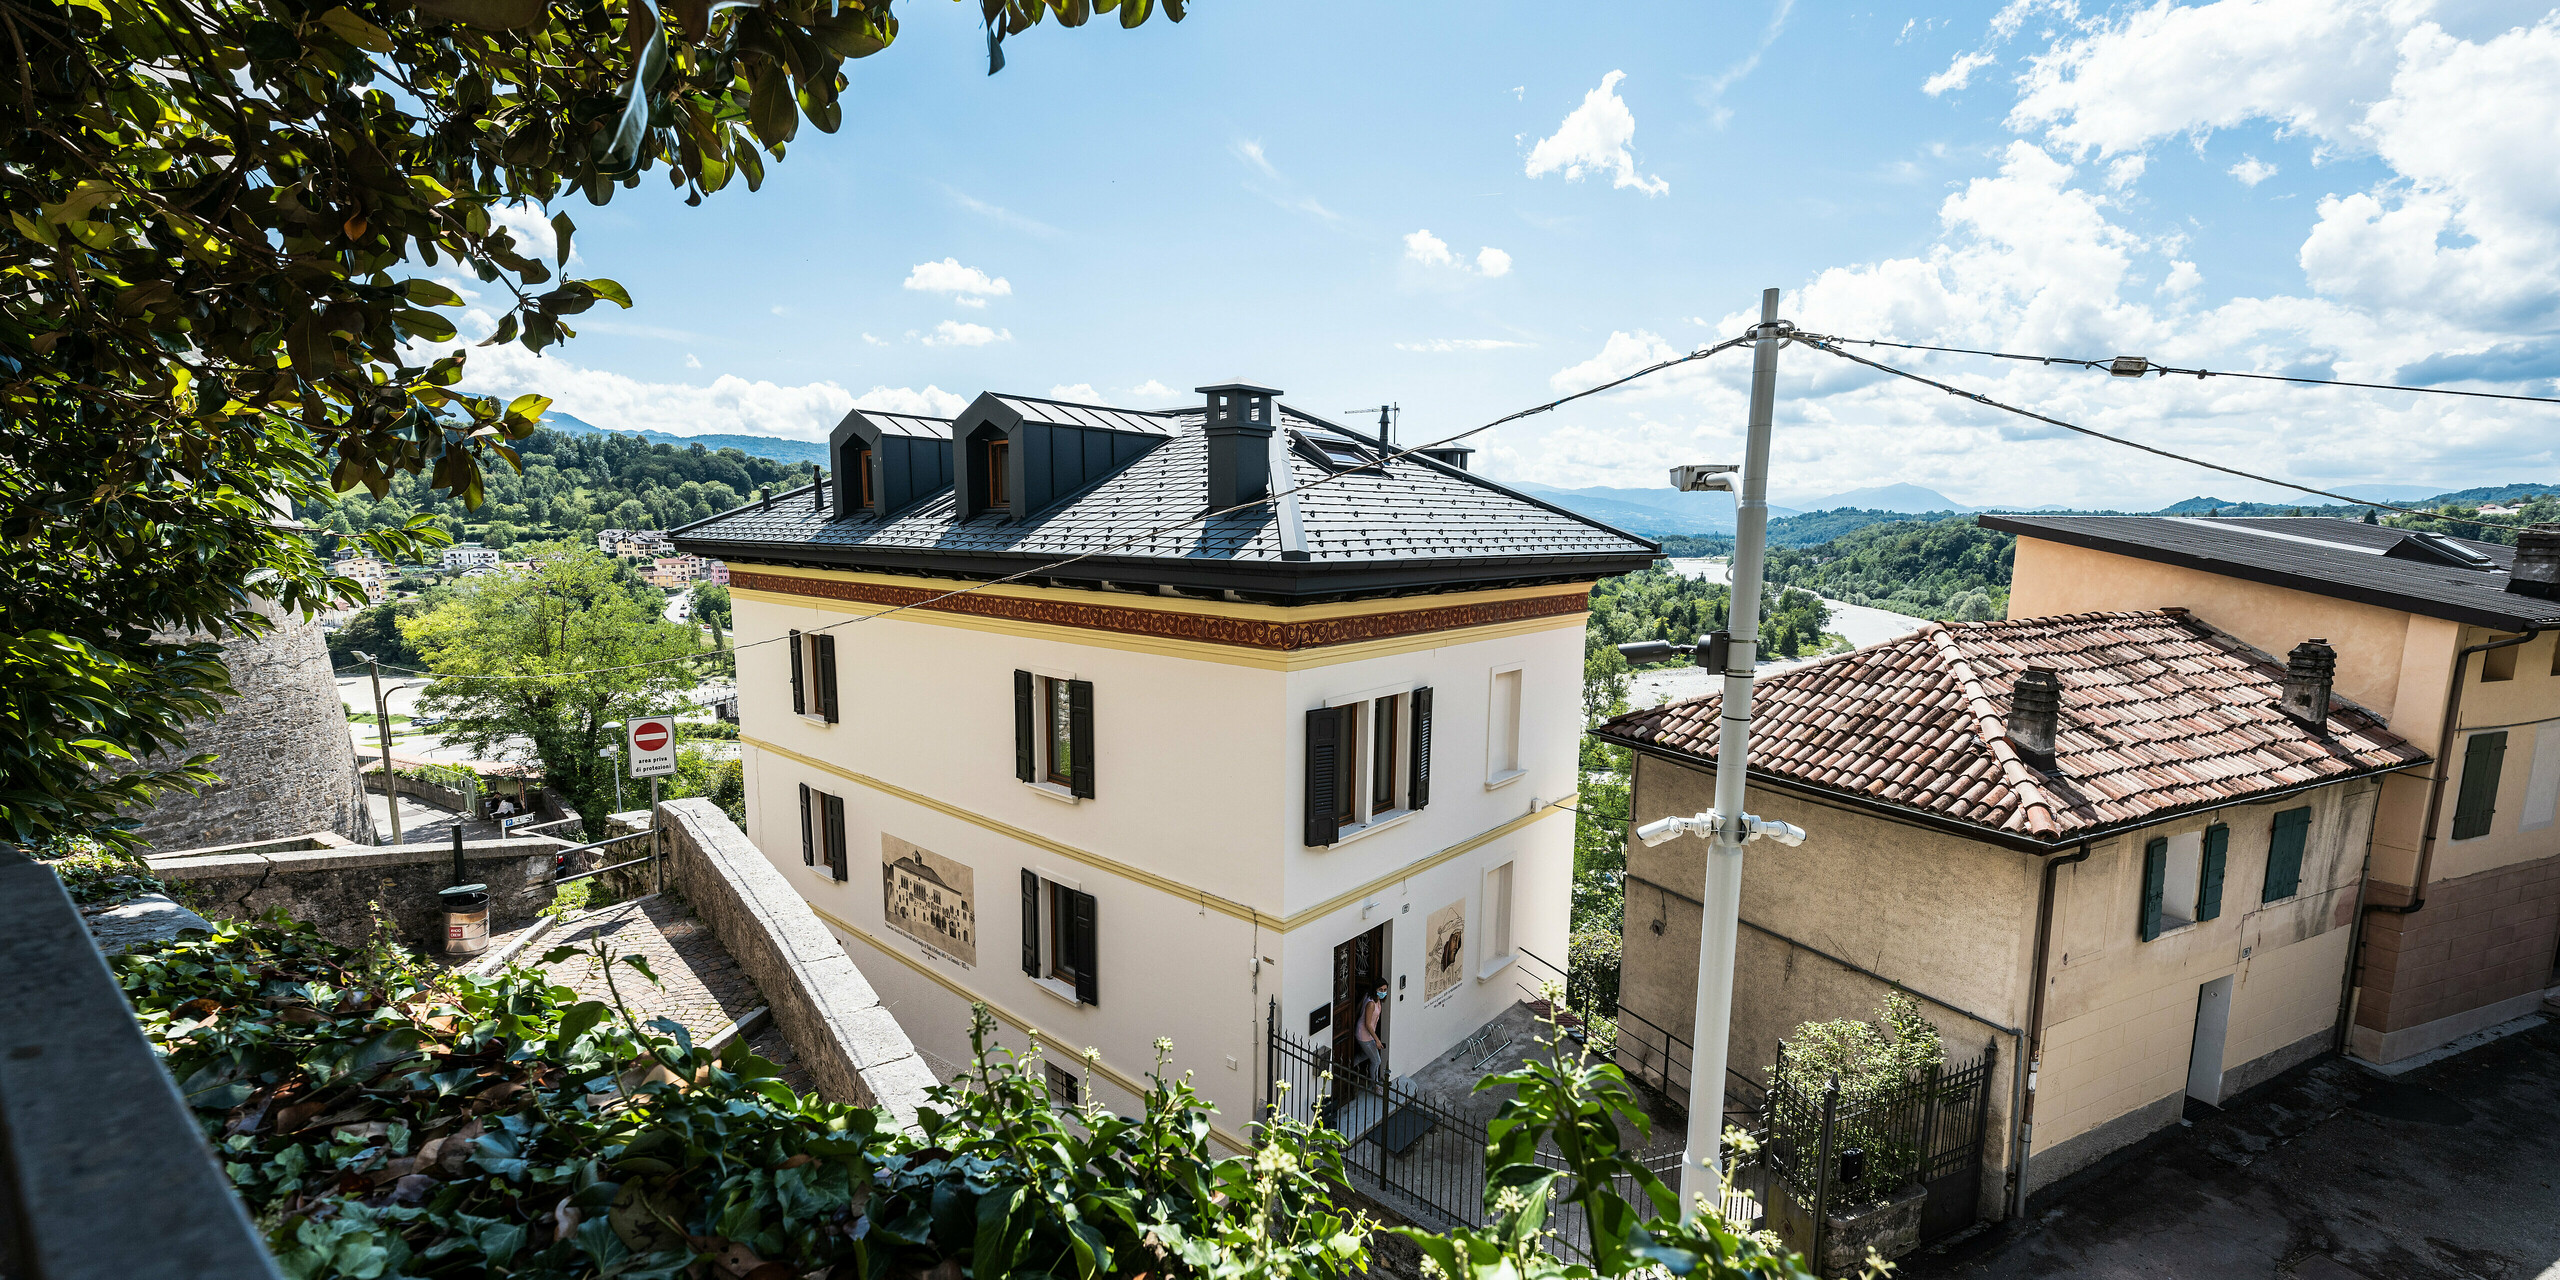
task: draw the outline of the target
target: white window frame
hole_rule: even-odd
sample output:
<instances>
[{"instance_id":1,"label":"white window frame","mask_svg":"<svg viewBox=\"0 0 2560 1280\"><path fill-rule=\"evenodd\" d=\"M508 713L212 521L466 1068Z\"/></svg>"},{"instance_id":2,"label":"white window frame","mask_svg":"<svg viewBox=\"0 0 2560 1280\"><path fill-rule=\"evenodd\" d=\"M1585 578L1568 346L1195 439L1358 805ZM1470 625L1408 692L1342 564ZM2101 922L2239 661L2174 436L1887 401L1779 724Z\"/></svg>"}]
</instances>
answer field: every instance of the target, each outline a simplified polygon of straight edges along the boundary
<instances>
[{"instance_id":1,"label":"white window frame","mask_svg":"<svg viewBox=\"0 0 2560 1280\"><path fill-rule=\"evenodd\" d=\"M818 628L828 625L823 619L801 630L797 639L799 664L802 675L802 709L795 714L806 724L822 729L830 729L834 725L824 718L820 693L816 638L820 633ZM838 696L841 704L842 692L839 687Z\"/></svg>"},{"instance_id":2,"label":"white window frame","mask_svg":"<svg viewBox=\"0 0 2560 1280\"><path fill-rule=\"evenodd\" d=\"M1017 783L1049 799L1070 805L1082 804L1083 798L1075 795L1071 787L1049 781L1052 743L1048 720L1049 706L1047 696L1052 683L1061 685L1084 678L1069 670L1025 664L1018 668L1032 674L1035 709L1033 743L1033 780L1026 782L1016 778Z\"/></svg>"},{"instance_id":3,"label":"white window frame","mask_svg":"<svg viewBox=\"0 0 2560 1280\"><path fill-rule=\"evenodd\" d=\"M1512 784L1527 774L1523 745L1522 722L1524 718L1526 685L1525 664L1516 663L1493 668L1488 674L1486 761L1485 790L1490 791ZM1507 724L1501 716L1502 681L1505 676L1516 676ZM1506 734L1510 768L1502 767Z\"/></svg>"},{"instance_id":4,"label":"white window frame","mask_svg":"<svg viewBox=\"0 0 2560 1280\"><path fill-rule=\"evenodd\" d=\"M1516 908L1516 860L1507 860L1482 872L1480 890L1479 934L1485 939L1482 953L1485 957L1476 976L1478 981L1489 980L1517 961L1518 950L1514 927Z\"/></svg>"},{"instance_id":5,"label":"white window frame","mask_svg":"<svg viewBox=\"0 0 2560 1280\"><path fill-rule=\"evenodd\" d=\"M1409 770L1413 729L1412 694L1425 685L1418 680L1327 699L1328 708L1352 708L1350 734L1354 760L1354 789L1358 799L1353 808L1353 820L1339 826L1334 846L1398 825L1412 817ZM1400 805L1382 810L1374 808L1370 790L1375 764L1374 706L1377 701L1389 698L1397 699L1397 767L1404 771L1395 775L1392 789Z\"/></svg>"}]
</instances>

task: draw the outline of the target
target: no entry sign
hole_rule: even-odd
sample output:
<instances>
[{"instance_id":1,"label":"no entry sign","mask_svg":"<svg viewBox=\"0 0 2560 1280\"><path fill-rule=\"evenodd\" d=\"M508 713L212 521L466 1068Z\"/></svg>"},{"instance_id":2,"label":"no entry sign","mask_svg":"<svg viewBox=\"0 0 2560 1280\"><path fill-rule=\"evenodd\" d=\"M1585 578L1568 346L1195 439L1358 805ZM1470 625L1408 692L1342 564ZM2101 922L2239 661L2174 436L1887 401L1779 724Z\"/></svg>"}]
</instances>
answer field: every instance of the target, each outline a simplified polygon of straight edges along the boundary
<instances>
[{"instance_id":1,"label":"no entry sign","mask_svg":"<svg viewBox=\"0 0 2560 1280\"><path fill-rule=\"evenodd\" d=\"M676 772L676 755L674 721L666 717L635 718L628 725L630 774L634 778L670 776Z\"/></svg>"}]
</instances>

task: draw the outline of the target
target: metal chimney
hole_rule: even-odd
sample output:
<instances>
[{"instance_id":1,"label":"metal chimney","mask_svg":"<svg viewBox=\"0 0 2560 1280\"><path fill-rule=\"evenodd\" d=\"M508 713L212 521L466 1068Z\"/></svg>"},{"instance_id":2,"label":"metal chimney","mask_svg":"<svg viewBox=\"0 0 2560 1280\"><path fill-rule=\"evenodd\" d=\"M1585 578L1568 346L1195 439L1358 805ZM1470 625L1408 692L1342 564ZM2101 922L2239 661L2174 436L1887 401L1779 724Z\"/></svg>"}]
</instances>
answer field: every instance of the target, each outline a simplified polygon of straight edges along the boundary
<instances>
[{"instance_id":1,"label":"metal chimney","mask_svg":"<svg viewBox=\"0 0 2560 1280\"><path fill-rule=\"evenodd\" d=\"M2279 699L2279 708L2287 715L2313 728L2322 728L2327 720L2337 658L2334 650L2323 638L2311 638L2296 646L2290 653Z\"/></svg>"},{"instance_id":2,"label":"metal chimney","mask_svg":"<svg viewBox=\"0 0 2560 1280\"><path fill-rule=\"evenodd\" d=\"M2531 525L2520 531L2507 587L2507 591L2545 599L2560 599L2560 523L2545 522Z\"/></svg>"},{"instance_id":3,"label":"metal chimney","mask_svg":"<svg viewBox=\"0 0 2560 1280\"><path fill-rule=\"evenodd\" d=\"M1269 496L1271 488L1270 441L1276 429L1276 397L1283 393L1276 389L1238 382L1195 388L1208 399L1204 428L1207 450L1207 496L1211 510L1221 510Z\"/></svg>"},{"instance_id":4,"label":"metal chimney","mask_svg":"<svg viewBox=\"0 0 2560 1280\"><path fill-rule=\"evenodd\" d=\"M2008 735L2013 745L2031 766L2048 771L2053 768L2061 690L2057 676L2052 670L2032 667L2021 672L2013 684L2012 704L2007 721Z\"/></svg>"}]
</instances>

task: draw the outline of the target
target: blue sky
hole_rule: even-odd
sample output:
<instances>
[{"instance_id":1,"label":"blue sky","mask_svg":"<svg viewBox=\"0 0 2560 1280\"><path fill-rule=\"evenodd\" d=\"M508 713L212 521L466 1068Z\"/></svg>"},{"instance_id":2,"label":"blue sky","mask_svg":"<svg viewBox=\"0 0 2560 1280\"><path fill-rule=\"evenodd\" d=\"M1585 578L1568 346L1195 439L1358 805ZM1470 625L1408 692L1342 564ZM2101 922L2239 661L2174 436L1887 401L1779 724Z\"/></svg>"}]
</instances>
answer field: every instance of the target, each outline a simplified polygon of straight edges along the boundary
<instances>
[{"instance_id":1,"label":"blue sky","mask_svg":"<svg viewBox=\"0 0 2560 1280\"><path fill-rule=\"evenodd\" d=\"M2359 378L2485 376L2547 394L2560 364L2560 20L2536 6L2261 0L2111 10L2056 2L1912 10L1819 3L1594 6L1193 4L1186 22L1036 28L1009 41L1007 69L988 78L974 6L917 0L892 48L853 65L842 132L805 131L757 194L736 187L689 210L656 176L599 210L570 198L582 273L621 279L638 305L589 320L557 356L475 349L469 388L547 393L597 425L820 437L852 402L948 412L981 390L1081 396L1149 408L1189 401L1193 385L1248 377L1317 412L1399 401L1407 440L1443 435L1734 331L1771 284L1799 324L1835 333ZM1937 357L1925 369L2096 427L2317 484L2560 481L2560 409L2224 382L2135 382ZM1862 375L1802 348L1788 353L1773 493L1784 499L1907 480L1970 502L2107 504L2272 492L2079 440ZM1663 465L1737 454L1743 360L1734 356L1475 440L1486 471L1559 485L1660 483Z\"/></svg>"}]
</instances>

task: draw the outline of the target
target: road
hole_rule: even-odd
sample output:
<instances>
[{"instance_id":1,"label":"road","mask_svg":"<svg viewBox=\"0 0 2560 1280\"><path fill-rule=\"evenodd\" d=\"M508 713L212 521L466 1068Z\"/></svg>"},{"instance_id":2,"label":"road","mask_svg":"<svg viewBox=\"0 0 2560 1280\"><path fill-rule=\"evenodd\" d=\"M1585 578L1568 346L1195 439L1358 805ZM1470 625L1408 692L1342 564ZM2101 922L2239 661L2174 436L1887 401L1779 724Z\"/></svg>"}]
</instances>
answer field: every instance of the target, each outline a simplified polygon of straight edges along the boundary
<instances>
[{"instance_id":1,"label":"road","mask_svg":"<svg viewBox=\"0 0 2560 1280\"><path fill-rule=\"evenodd\" d=\"M1864 606L1824 599L1832 620L1827 629L1848 639L1853 646L1862 647L1906 636L1929 624L1929 620ZM1641 673L1630 678L1629 703L1639 709L1714 693L1721 687L1719 675L1695 666L1677 666ZM1674 571L1690 577L1724 578L1724 561L1719 558L1676 558L1669 561ZM1788 660L1765 660L1756 669L1756 675L1767 676L1799 666L1812 659Z\"/></svg>"}]
</instances>

